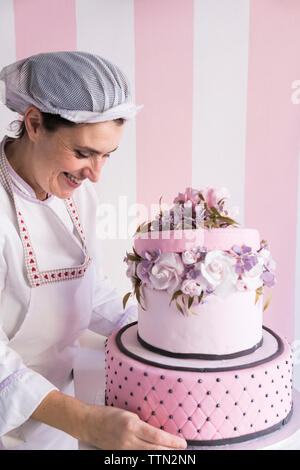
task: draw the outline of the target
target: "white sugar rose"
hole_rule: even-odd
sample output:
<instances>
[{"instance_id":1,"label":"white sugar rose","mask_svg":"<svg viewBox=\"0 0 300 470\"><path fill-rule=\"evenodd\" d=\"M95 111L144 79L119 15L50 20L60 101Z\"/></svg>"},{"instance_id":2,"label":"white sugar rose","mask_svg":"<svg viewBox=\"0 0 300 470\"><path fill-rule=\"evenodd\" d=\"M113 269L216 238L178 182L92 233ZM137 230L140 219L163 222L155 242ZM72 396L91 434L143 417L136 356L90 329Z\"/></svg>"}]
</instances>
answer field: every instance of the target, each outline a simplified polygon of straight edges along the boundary
<instances>
[{"instance_id":1,"label":"white sugar rose","mask_svg":"<svg viewBox=\"0 0 300 470\"><path fill-rule=\"evenodd\" d=\"M181 256L176 253L163 253L155 264L152 268L150 272L149 279L151 284L154 289L163 290L167 290L169 294L173 294L181 283L181 277L184 271L184 266L181 260Z\"/></svg>"},{"instance_id":2,"label":"white sugar rose","mask_svg":"<svg viewBox=\"0 0 300 470\"><path fill-rule=\"evenodd\" d=\"M201 294L202 288L195 280L184 280L182 284L181 289L183 293L192 297L194 296L198 296Z\"/></svg>"},{"instance_id":3,"label":"white sugar rose","mask_svg":"<svg viewBox=\"0 0 300 470\"><path fill-rule=\"evenodd\" d=\"M242 275L242 283L245 285L244 290L255 290L263 285L263 281L261 278L261 274L263 273L263 269L264 261L262 257L258 257L258 263L248 271L245 270L243 274Z\"/></svg>"},{"instance_id":4,"label":"white sugar rose","mask_svg":"<svg viewBox=\"0 0 300 470\"><path fill-rule=\"evenodd\" d=\"M223 252L219 250L212 250L214 251L208 252L203 263L199 263L201 268L201 274L206 281L214 288L214 293L219 296L224 298L235 291L235 286L238 276L235 272L235 261L232 257L228 256Z\"/></svg>"},{"instance_id":5,"label":"white sugar rose","mask_svg":"<svg viewBox=\"0 0 300 470\"><path fill-rule=\"evenodd\" d=\"M274 272L276 268L276 264L274 260L272 259L270 250L263 248L259 253L259 258L262 258L263 261L265 266L270 270Z\"/></svg>"},{"instance_id":6,"label":"white sugar rose","mask_svg":"<svg viewBox=\"0 0 300 470\"><path fill-rule=\"evenodd\" d=\"M197 257L196 253L192 250L188 250L182 253L182 260L185 265L188 265L193 264L197 262Z\"/></svg>"}]
</instances>

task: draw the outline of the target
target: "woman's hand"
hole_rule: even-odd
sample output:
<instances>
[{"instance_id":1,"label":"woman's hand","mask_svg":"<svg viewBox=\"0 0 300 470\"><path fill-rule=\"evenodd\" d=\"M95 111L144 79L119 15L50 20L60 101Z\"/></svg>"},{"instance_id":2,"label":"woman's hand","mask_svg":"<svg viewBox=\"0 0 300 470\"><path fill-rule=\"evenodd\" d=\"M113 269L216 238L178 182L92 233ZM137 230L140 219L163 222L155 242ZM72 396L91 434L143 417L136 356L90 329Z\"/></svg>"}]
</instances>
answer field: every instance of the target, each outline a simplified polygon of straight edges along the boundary
<instances>
[{"instance_id":1,"label":"woman's hand","mask_svg":"<svg viewBox=\"0 0 300 470\"><path fill-rule=\"evenodd\" d=\"M117 408L106 406L90 406L88 410L84 427L87 432L86 436L83 436L83 440L103 450L123 450L127 449L144 450L164 450L185 449L187 444L185 440L154 427L144 422L134 413Z\"/></svg>"},{"instance_id":2,"label":"woman's hand","mask_svg":"<svg viewBox=\"0 0 300 470\"><path fill-rule=\"evenodd\" d=\"M30 417L39 421L61 430L71 435L77 439L90 444L103 450L123 450L127 449L142 450L164 450L185 449L187 444L185 440L154 427L144 422L134 413L121 409L108 406L99 406L87 404L75 398L58 391L54 390L47 395L33 413Z\"/></svg>"}]
</instances>

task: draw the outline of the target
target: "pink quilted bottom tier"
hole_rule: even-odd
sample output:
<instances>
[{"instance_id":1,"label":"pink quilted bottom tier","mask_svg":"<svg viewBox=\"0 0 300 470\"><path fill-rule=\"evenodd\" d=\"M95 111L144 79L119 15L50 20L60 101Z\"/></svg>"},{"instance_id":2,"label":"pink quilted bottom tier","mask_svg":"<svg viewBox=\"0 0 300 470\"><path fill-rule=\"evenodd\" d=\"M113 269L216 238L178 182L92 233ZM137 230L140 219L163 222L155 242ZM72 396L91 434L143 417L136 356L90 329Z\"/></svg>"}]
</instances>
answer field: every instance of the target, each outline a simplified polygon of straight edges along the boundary
<instances>
[{"instance_id":1,"label":"pink quilted bottom tier","mask_svg":"<svg viewBox=\"0 0 300 470\"><path fill-rule=\"evenodd\" d=\"M137 326L136 322L119 329L106 342L106 405L121 408L138 414L141 419L156 427L185 438L190 445L220 445L248 440L275 431L287 422L292 412L292 358L290 346L286 341L267 328L263 329L263 345L256 351L246 356L234 359L213 361L214 360L176 359L162 356L154 352L144 349L137 340Z\"/></svg>"}]
</instances>

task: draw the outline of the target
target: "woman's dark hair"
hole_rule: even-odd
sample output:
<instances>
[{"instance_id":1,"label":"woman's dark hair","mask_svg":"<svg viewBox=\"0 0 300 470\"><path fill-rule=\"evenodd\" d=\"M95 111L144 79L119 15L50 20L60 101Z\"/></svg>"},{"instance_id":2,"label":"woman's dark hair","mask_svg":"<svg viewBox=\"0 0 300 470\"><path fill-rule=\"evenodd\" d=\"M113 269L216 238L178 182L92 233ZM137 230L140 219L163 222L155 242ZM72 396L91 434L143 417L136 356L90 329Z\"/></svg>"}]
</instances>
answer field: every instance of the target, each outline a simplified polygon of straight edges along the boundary
<instances>
[{"instance_id":1,"label":"woman's dark hair","mask_svg":"<svg viewBox=\"0 0 300 470\"><path fill-rule=\"evenodd\" d=\"M67 127L73 127L85 124L80 124L67 120L63 118L59 115L49 113L41 112L43 121L43 125L46 130L50 132L54 132L59 128L64 126ZM26 129L24 121L18 120L11 124L17 124L18 128L15 132L17 138L22 138L26 133ZM113 121L117 123L115 124L122 125L126 119L120 118Z\"/></svg>"}]
</instances>

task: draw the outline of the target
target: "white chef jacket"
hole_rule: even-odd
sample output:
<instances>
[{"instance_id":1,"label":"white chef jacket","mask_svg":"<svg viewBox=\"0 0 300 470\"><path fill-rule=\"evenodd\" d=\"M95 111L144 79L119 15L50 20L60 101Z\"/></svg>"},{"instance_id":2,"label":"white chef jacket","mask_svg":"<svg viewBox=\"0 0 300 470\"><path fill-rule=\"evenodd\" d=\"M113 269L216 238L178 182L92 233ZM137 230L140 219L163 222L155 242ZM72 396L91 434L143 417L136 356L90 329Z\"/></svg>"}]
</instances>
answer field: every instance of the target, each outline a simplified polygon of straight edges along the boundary
<instances>
[{"instance_id":1,"label":"white chef jacket","mask_svg":"<svg viewBox=\"0 0 300 470\"><path fill-rule=\"evenodd\" d=\"M4 188L0 183L0 437L26 422L46 395L57 387L40 374L25 365L21 356L9 346L9 341L17 332L24 320L30 299L31 288L26 277L26 272L23 247L19 235L15 213ZM96 238L96 211L98 199L91 182L85 181L74 193L73 197L85 232L87 249L92 260L90 267L93 271L93 286L92 311L89 329L106 336L110 335L114 330L123 324L137 320L137 305L133 302L129 303L124 312L122 304L122 298L102 271L99 256L99 242ZM71 231L75 235L74 227L63 200L51 195L44 201L39 201L31 187L17 175L7 161L14 192L20 196L32 236L35 241L35 249L41 270L54 269L60 266L59 252L63 248L65 257L72 264L72 253L69 249L65 230ZM58 217L51 217L51 230L46 231L51 215L46 206L51 207ZM49 253L44 250L45 243L49 244Z\"/></svg>"}]
</instances>

